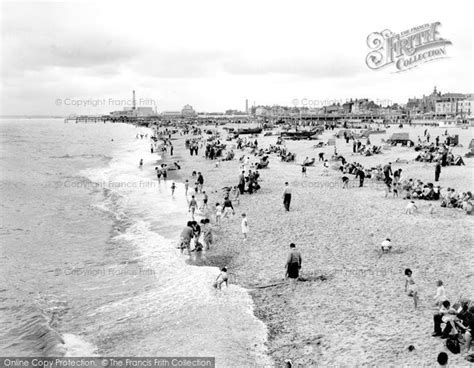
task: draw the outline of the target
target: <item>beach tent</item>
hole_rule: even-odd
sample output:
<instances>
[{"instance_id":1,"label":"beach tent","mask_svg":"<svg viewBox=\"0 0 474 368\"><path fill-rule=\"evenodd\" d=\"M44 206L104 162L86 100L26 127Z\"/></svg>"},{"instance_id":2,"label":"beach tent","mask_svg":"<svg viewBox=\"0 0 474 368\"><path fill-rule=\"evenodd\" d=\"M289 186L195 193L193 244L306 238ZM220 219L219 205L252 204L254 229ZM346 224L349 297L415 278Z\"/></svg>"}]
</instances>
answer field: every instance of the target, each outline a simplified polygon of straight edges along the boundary
<instances>
[{"instance_id":1,"label":"beach tent","mask_svg":"<svg viewBox=\"0 0 474 368\"><path fill-rule=\"evenodd\" d=\"M469 157L474 156L474 139L471 139L469 146L469 151L470 152L466 153L466 157Z\"/></svg>"},{"instance_id":2,"label":"beach tent","mask_svg":"<svg viewBox=\"0 0 474 368\"><path fill-rule=\"evenodd\" d=\"M344 137L344 133L346 132L346 133L350 135L348 136L352 135L352 133L350 129L340 129L338 133L337 132L336 137L340 138Z\"/></svg>"},{"instance_id":3,"label":"beach tent","mask_svg":"<svg viewBox=\"0 0 474 368\"><path fill-rule=\"evenodd\" d=\"M413 145L414 143L409 137L409 133L405 133L401 132L402 133L393 133L391 137L387 140L387 143L389 143L393 145L402 144L403 146L408 145Z\"/></svg>"}]
</instances>

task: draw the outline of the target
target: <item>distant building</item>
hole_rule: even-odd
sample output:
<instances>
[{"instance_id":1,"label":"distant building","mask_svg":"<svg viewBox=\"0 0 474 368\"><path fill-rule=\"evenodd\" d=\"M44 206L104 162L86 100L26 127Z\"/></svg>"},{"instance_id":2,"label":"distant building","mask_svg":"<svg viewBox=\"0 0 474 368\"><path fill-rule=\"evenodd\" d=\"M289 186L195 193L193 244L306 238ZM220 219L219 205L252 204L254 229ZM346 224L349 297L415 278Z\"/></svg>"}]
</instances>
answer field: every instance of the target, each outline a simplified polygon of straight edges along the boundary
<instances>
[{"instance_id":1,"label":"distant building","mask_svg":"<svg viewBox=\"0 0 474 368\"><path fill-rule=\"evenodd\" d=\"M247 115L246 113L235 109L230 109L225 111L225 115Z\"/></svg>"},{"instance_id":2,"label":"distant building","mask_svg":"<svg viewBox=\"0 0 474 368\"><path fill-rule=\"evenodd\" d=\"M187 105L184 106L181 112L182 116L185 117L193 117L197 115L195 111L192 107L192 106L187 104Z\"/></svg>"},{"instance_id":3,"label":"distant building","mask_svg":"<svg viewBox=\"0 0 474 368\"><path fill-rule=\"evenodd\" d=\"M436 109L435 111L437 115L452 116L452 117L460 115L465 117L469 117L473 115L473 106L474 104L472 95L461 94L457 93L450 93L442 96L436 103Z\"/></svg>"},{"instance_id":4,"label":"distant building","mask_svg":"<svg viewBox=\"0 0 474 368\"><path fill-rule=\"evenodd\" d=\"M435 86L433 91L430 95L426 96L424 94L422 98L417 98L409 99L406 107L408 111L412 114L421 114L431 112L436 112L436 103L441 97L441 92L437 91Z\"/></svg>"},{"instance_id":5,"label":"distant building","mask_svg":"<svg viewBox=\"0 0 474 368\"><path fill-rule=\"evenodd\" d=\"M458 111L462 116L469 117L474 117L474 99L473 95L468 99L462 100L458 102Z\"/></svg>"},{"instance_id":6,"label":"distant building","mask_svg":"<svg viewBox=\"0 0 474 368\"><path fill-rule=\"evenodd\" d=\"M344 113L350 113L352 112L352 108L354 104L354 102L352 102L352 100L348 102L347 102L342 105Z\"/></svg>"},{"instance_id":7,"label":"distant building","mask_svg":"<svg viewBox=\"0 0 474 368\"><path fill-rule=\"evenodd\" d=\"M156 114L153 108L154 107L136 107L135 91L133 91L132 96L133 94L132 101L132 109L126 108L122 110L114 111L110 113L110 116L115 118L122 117L144 117L157 115Z\"/></svg>"}]
</instances>

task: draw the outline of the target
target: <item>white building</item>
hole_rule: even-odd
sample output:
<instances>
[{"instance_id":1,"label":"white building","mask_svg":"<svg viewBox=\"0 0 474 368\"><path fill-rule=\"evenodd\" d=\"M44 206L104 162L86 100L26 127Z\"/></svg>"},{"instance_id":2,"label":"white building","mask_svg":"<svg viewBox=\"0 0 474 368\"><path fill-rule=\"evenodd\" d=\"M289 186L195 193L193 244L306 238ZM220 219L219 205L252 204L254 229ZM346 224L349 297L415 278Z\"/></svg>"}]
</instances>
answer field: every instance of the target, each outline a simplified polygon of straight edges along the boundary
<instances>
[{"instance_id":1,"label":"white building","mask_svg":"<svg viewBox=\"0 0 474 368\"><path fill-rule=\"evenodd\" d=\"M467 117L471 117L474 116L474 109L473 111L474 105L474 99L472 98L470 99L462 100L458 102L458 113L462 115Z\"/></svg>"},{"instance_id":2,"label":"white building","mask_svg":"<svg viewBox=\"0 0 474 368\"><path fill-rule=\"evenodd\" d=\"M467 99L451 101L443 100L436 102L436 107L435 111L437 115L449 115L454 116L458 115L469 116L474 116L473 106L474 107L474 98L469 98Z\"/></svg>"}]
</instances>

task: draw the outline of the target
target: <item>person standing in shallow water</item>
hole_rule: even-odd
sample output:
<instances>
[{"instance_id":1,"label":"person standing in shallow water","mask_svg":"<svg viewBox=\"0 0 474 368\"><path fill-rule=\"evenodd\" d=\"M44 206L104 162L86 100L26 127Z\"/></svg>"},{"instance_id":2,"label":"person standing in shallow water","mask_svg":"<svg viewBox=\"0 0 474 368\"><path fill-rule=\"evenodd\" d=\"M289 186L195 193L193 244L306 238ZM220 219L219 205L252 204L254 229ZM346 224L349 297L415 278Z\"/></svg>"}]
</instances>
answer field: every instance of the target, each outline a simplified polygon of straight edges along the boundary
<instances>
[{"instance_id":1,"label":"person standing in shallow water","mask_svg":"<svg viewBox=\"0 0 474 368\"><path fill-rule=\"evenodd\" d=\"M292 192L290 187L289 186L288 182L285 182L285 188L283 194L283 203L286 211L289 211L290 209L291 197Z\"/></svg>"},{"instance_id":2,"label":"person standing in shallow water","mask_svg":"<svg viewBox=\"0 0 474 368\"><path fill-rule=\"evenodd\" d=\"M301 268L302 258L300 252L296 249L296 245L294 243L290 243L290 251L287 258L286 267L286 273L285 277L290 279L291 289L294 291L296 287L296 283L299 277L299 272Z\"/></svg>"}]
</instances>

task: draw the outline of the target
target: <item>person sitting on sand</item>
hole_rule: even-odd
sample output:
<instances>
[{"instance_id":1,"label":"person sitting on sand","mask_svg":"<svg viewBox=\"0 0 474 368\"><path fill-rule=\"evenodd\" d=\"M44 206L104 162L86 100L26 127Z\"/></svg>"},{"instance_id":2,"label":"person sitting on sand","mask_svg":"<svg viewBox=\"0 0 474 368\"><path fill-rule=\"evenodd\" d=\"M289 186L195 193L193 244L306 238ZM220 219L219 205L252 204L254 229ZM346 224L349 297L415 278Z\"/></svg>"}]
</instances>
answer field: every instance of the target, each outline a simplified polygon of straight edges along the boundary
<instances>
[{"instance_id":1,"label":"person sitting on sand","mask_svg":"<svg viewBox=\"0 0 474 368\"><path fill-rule=\"evenodd\" d=\"M343 184L342 188L345 189L347 189L349 184L349 178L347 176L343 176L342 179Z\"/></svg>"},{"instance_id":2,"label":"person sitting on sand","mask_svg":"<svg viewBox=\"0 0 474 368\"><path fill-rule=\"evenodd\" d=\"M227 268L225 267L223 267L220 273L216 279L213 286L217 289L220 290L221 288L221 286L224 282L226 285L227 288L228 286L228 281Z\"/></svg>"},{"instance_id":3,"label":"person sitting on sand","mask_svg":"<svg viewBox=\"0 0 474 368\"><path fill-rule=\"evenodd\" d=\"M383 242L382 240L381 246L382 252L386 253L392 250L391 240L388 238L386 238Z\"/></svg>"},{"instance_id":4,"label":"person sitting on sand","mask_svg":"<svg viewBox=\"0 0 474 368\"><path fill-rule=\"evenodd\" d=\"M405 291L409 297L413 297L414 305L415 310L417 307L419 298L418 293L418 289L412 276L412 272L411 270L407 268L404 273L406 278L405 287Z\"/></svg>"},{"instance_id":5,"label":"person sitting on sand","mask_svg":"<svg viewBox=\"0 0 474 368\"><path fill-rule=\"evenodd\" d=\"M417 206L416 206L414 201L410 201L406 207L405 214L410 214L408 215L415 214L413 213L417 210Z\"/></svg>"},{"instance_id":6,"label":"person sitting on sand","mask_svg":"<svg viewBox=\"0 0 474 368\"><path fill-rule=\"evenodd\" d=\"M449 322L454 318L456 312L451 306L450 301L446 300L442 302L438 313L434 314L433 318L434 328L434 332L432 335L433 337L442 336L448 336L452 326ZM444 330L442 330L441 326L443 322L446 323Z\"/></svg>"}]
</instances>

